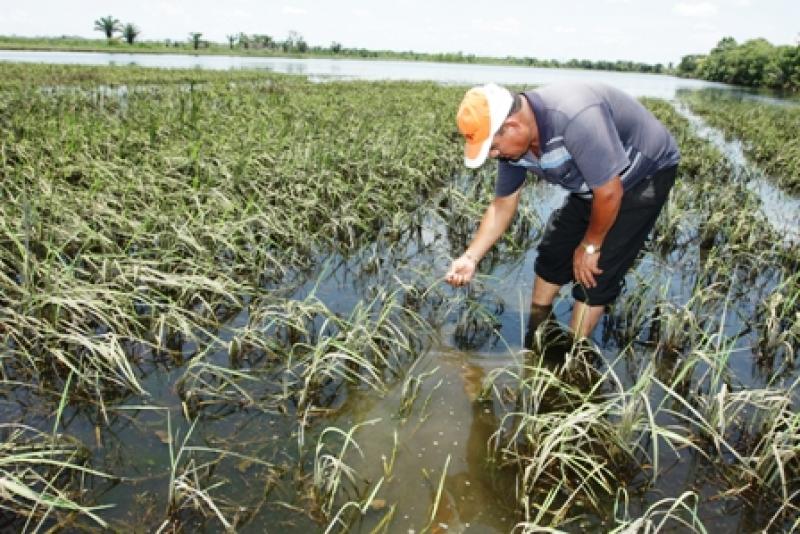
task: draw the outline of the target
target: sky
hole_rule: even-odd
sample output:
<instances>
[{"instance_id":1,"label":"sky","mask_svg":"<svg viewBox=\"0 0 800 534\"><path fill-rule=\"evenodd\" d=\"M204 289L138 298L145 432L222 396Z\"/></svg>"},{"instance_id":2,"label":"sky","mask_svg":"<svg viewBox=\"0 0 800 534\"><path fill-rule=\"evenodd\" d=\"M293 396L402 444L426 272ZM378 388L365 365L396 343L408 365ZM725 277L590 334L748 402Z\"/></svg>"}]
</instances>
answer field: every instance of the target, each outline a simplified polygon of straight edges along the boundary
<instances>
[{"instance_id":1,"label":"sky","mask_svg":"<svg viewBox=\"0 0 800 534\"><path fill-rule=\"evenodd\" d=\"M774 44L797 44L800 37L800 0L561 0L539 1L349 0L323 1L301 0L135 0L0 0L0 35L103 37L93 29L95 19L109 15L140 28L142 40L186 40L190 32L201 32L204 39L226 43L228 34L266 34L283 41L291 31L297 32L311 45L329 46L334 40L345 47L426 52L459 52L489 56L525 56L547 59L629 60L650 63L677 63L686 54L707 53L724 36L733 36L738 42L762 36Z\"/></svg>"}]
</instances>

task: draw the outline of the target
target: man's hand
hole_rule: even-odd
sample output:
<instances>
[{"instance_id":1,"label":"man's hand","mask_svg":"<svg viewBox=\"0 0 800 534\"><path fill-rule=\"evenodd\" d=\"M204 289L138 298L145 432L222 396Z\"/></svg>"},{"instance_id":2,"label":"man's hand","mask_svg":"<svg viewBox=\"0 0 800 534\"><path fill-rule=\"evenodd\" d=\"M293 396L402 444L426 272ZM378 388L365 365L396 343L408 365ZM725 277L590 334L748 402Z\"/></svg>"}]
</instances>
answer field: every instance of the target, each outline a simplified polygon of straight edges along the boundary
<instances>
[{"instance_id":1,"label":"man's hand","mask_svg":"<svg viewBox=\"0 0 800 534\"><path fill-rule=\"evenodd\" d=\"M576 281L587 288L594 288L596 285L595 275L600 275L603 271L598 267L598 263L601 252L596 252L592 254L588 254L584 248L579 245L575 250L573 257L573 274Z\"/></svg>"},{"instance_id":2,"label":"man's hand","mask_svg":"<svg viewBox=\"0 0 800 534\"><path fill-rule=\"evenodd\" d=\"M470 282L474 275L478 263L471 257L466 254L464 254L453 261L445 279L448 283L455 287L460 287Z\"/></svg>"}]
</instances>

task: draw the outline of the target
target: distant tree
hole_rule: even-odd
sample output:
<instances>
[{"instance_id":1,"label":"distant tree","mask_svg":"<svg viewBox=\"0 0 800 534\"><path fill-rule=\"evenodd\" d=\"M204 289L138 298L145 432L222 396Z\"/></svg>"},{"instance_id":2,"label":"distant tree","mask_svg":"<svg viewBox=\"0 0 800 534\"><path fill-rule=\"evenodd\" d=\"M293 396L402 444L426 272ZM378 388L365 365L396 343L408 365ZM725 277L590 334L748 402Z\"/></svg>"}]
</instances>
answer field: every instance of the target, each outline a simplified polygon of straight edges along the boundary
<instances>
[{"instance_id":1,"label":"distant tree","mask_svg":"<svg viewBox=\"0 0 800 534\"><path fill-rule=\"evenodd\" d=\"M728 51L736 48L737 44L736 39L730 36L726 36L721 39L717 44L715 48L711 50L711 53Z\"/></svg>"},{"instance_id":2,"label":"distant tree","mask_svg":"<svg viewBox=\"0 0 800 534\"><path fill-rule=\"evenodd\" d=\"M227 40L228 38L230 48L233 49L238 37L234 34L231 34L227 35Z\"/></svg>"},{"instance_id":3,"label":"distant tree","mask_svg":"<svg viewBox=\"0 0 800 534\"><path fill-rule=\"evenodd\" d=\"M276 43L271 36L264 34L256 34L248 35L244 33L239 33L238 37L238 42L243 48L247 49L276 48Z\"/></svg>"},{"instance_id":4,"label":"distant tree","mask_svg":"<svg viewBox=\"0 0 800 534\"><path fill-rule=\"evenodd\" d=\"M677 67L677 74L680 76L695 77L698 73L698 69L705 57L704 55L696 54L692 54L690 55L683 56Z\"/></svg>"},{"instance_id":5,"label":"distant tree","mask_svg":"<svg viewBox=\"0 0 800 534\"><path fill-rule=\"evenodd\" d=\"M765 39L761 38L751 39L740 44L730 37L725 37L705 56L685 56L677 68L678 75L695 77L708 80L753 87L768 87L776 89L785 89L797 91L800 87L800 46L787 45L775 46Z\"/></svg>"},{"instance_id":6,"label":"distant tree","mask_svg":"<svg viewBox=\"0 0 800 534\"><path fill-rule=\"evenodd\" d=\"M330 44L330 48L331 52L338 54L342 49L342 44L338 42L334 41Z\"/></svg>"},{"instance_id":7,"label":"distant tree","mask_svg":"<svg viewBox=\"0 0 800 534\"><path fill-rule=\"evenodd\" d=\"M122 30L122 34L124 38L129 45L133 44L137 36L141 33L139 29L135 25L131 23L127 23Z\"/></svg>"},{"instance_id":8,"label":"distant tree","mask_svg":"<svg viewBox=\"0 0 800 534\"><path fill-rule=\"evenodd\" d=\"M106 38L110 40L113 37L114 33L122 30L119 20L110 15L109 16L98 19L94 22L94 30L104 32Z\"/></svg>"},{"instance_id":9,"label":"distant tree","mask_svg":"<svg viewBox=\"0 0 800 534\"><path fill-rule=\"evenodd\" d=\"M258 48L274 48L275 43L272 37L268 35L264 34L256 34L252 36L252 40Z\"/></svg>"},{"instance_id":10,"label":"distant tree","mask_svg":"<svg viewBox=\"0 0 800 534\"><path fill-rule=\"evenodd\" d=\"M200 32L191 32L189 35L194 49L196 50L199 48L201 41L202 33Z\"/></svg>"},{"instance_id":11,"label":"distant tree","mask_svg":"<svg viewBox=\"0 0 800 534\"><path fill-rule=\"evenodd\" d=\"M307 45L304 40L301 34L294 30L290 30L286 39L282 44L282 48L284 52L288 52L296 50L303 51L307 50ZM300 50L301 45L305 49Z\"/></svg>"}]
</instances>

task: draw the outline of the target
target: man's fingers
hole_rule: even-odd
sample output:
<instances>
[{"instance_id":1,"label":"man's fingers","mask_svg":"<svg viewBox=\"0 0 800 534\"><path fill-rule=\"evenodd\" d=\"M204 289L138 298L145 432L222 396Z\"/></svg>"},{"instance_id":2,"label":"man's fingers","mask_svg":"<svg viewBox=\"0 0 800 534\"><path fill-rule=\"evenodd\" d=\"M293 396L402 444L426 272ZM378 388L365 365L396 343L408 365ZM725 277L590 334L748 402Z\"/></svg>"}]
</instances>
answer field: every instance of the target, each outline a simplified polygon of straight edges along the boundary
<instances>
[{"instance_id":1,"label":"man's fingers","mask_svg":"<svg viewBox=\"0 0 800 534\"><path fill-rule=\"evenodd\" d=\"M574 276L576 281L585 287L590 288L596 287L596 281L593 275L592 269L578 269L574 271ZM599 273L593 273L598 275Z\"/></svg>"},{"instance_id":2,"label":"man's fingers","mask_svg":"<svg viewBox=\"0 0 800 534\"><path fill-rule=\"evenodd\" d=\"M445 281L453 286L458 287L465 285L467 283L468 279L467 275L464 272L465 269L461 266L453 265L445 276Z\"/></svg>"},{"instance_id":3,"label":"man's fingers","mask_svg":"<svg viewBox=\"0 0 800 534\"><path fill-rule=\"evenodd\" d=\"M593 288L597 286L595 275L599 275L603 273L603 270L599 268L596 261L587 260L587 258L584 258L584 262L576 261L573 267L573 274L575 281L587 288Z\"/></svg>"}]
</instances>

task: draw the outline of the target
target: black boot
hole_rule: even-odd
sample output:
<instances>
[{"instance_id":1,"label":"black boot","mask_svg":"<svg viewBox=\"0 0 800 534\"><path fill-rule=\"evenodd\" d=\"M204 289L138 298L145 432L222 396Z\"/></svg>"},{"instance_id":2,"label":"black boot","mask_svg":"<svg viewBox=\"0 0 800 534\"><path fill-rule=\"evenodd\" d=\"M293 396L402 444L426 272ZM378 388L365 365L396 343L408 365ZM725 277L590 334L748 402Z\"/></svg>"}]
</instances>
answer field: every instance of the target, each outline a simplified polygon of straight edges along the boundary
<instances>
[{"instance_id":1,"label":"black boot","mask_svg":"<svg viewBox=\"0 0 800 534\"><path fill-rule=\"evenodd\" d=\"M531 306L525 335L523 345L527 350L534 350L534 345L536 333L540 326L550 319L552 315L553 308L552 304L547 306L534 304L532 302Z\"/></svg>"},{"instance_id":2,"label":"black boot","mask_svg":"<svg viewBox=\"0 0 800 534\"><path fill-rule=\"evenodd\" d=\"M552 305L547 306L532 304L524 340L524 348L551 360L563 361L564 355L569 349L571 342L571 336L554 318Z\"/></svg>"}]
</instances>

